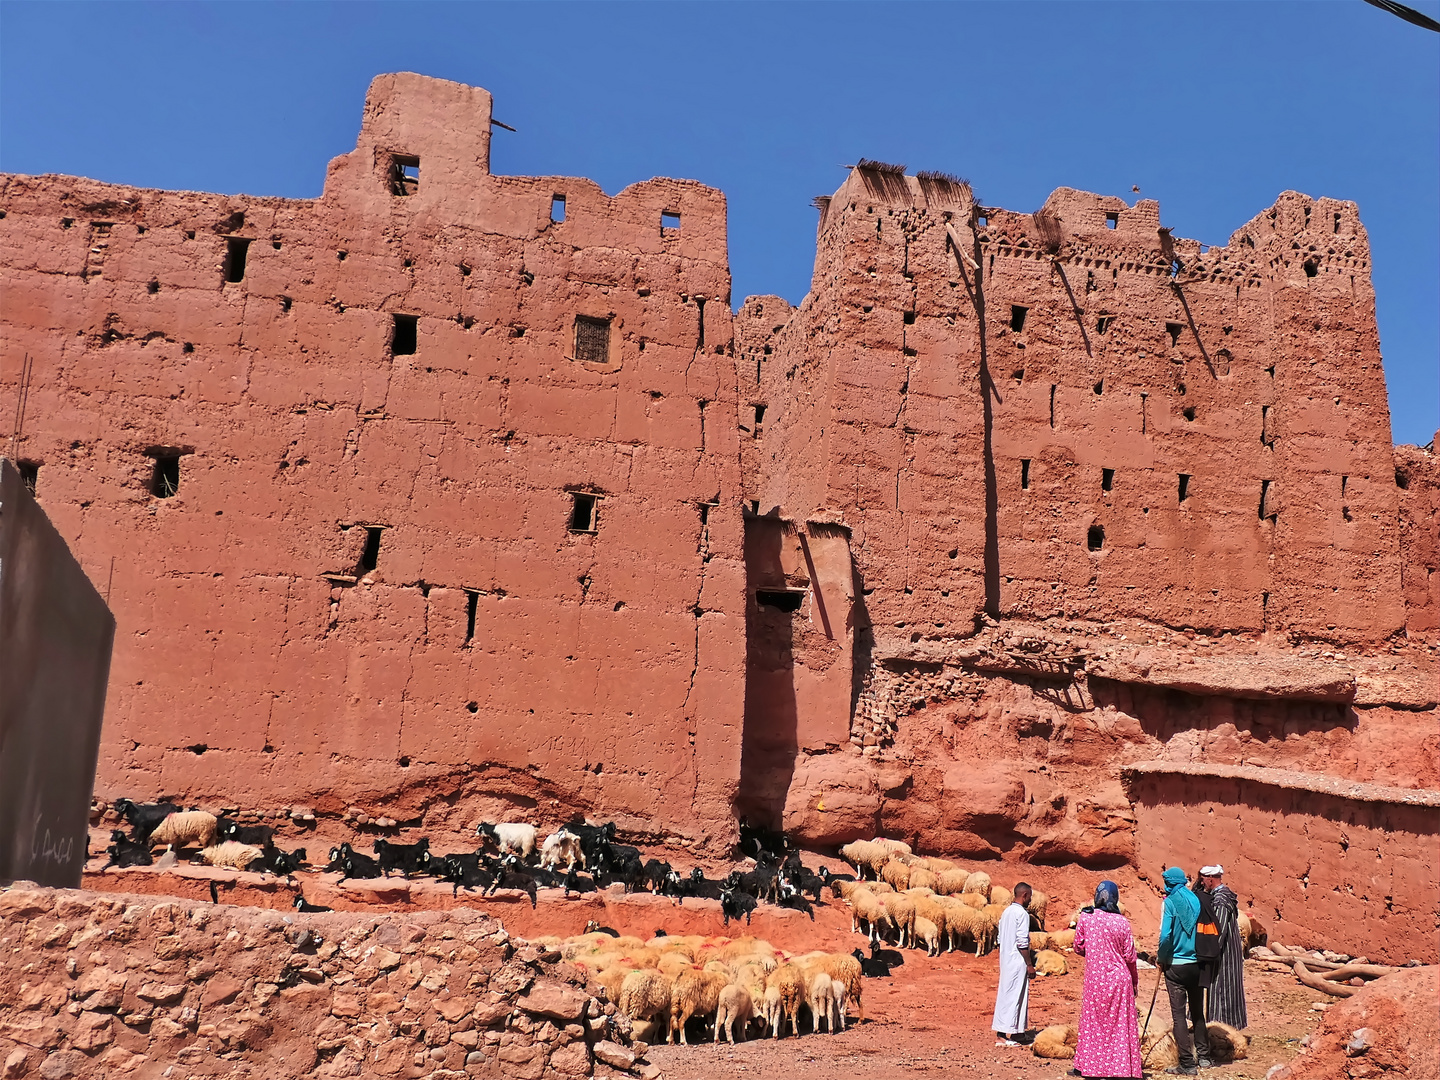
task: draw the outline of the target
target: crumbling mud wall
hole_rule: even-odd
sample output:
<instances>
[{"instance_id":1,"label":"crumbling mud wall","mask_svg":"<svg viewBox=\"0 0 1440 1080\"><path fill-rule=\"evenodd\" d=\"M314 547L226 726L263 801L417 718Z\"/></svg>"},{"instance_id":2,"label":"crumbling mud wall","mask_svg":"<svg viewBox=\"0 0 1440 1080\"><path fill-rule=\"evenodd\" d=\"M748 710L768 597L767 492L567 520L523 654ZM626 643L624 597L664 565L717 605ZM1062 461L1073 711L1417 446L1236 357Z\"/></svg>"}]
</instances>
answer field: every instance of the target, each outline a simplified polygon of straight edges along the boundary
<instances>
[{"instance_id":1,"label":"crumbling mud wall","mask_svg":"<svg viewBox=\"0 0 1440 1080\"><path fill-rule=\"evenodd\" d=\"M252 1075L280 1078L359 1076L540 1078L640 1073L625 1021L575 966L507 934L499 922L468 908L406 915L299 914L135 896L19 888L0 892L0 939L8 958L0 988L0 1056L6 1077L147 1078L173 1075L176 1064L192 1077Z\"/></svg>"},{"instance_id":2,"label":"crumbling mud wall","mask_svg":"<svg viewBox=\"0 0 1440 1080\"><path fill-rule=\"evenodd\" d=\"M115 622L101 596L73 558L64 541L26 489L24 478L11 461L0 457L0 882L22 878L59 886L79 886L86 858L89 812L101 733Z\"/></svg>"},{"instance_id":3,"label":"crumbling mud wall","mask_svg":"<svg viewBox=\"0 0 1440 1080\"><path fill-rule=\"evenodd\" d=\"M698 183L656 178L609 197L587 179L498 177L489 174L490 94L417 75L384 75L371 84L356 150L332 162L321 199L306 201L141 190L67 177L9 177L0 182L0 289L5 290L4 399L12 401L23 354L35 364L19 457L35 471L37 496L92 576L108 578L119 628L98 791L214 805L306 805L322 815L357 810L407 822L440 807L469 818L588 811L640 830L728 838L740 749L744 640L742 531L724 196Z\"/></svg>"}]
</instances>

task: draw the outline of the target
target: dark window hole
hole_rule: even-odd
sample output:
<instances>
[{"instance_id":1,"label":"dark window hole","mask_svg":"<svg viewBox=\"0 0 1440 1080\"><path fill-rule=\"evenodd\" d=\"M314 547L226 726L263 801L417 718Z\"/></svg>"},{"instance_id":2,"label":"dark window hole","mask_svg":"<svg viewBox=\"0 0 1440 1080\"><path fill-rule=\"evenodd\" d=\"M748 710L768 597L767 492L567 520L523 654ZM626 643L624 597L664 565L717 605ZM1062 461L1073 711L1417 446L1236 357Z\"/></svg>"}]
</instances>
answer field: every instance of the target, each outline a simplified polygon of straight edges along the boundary
<instances>
[{"instance_id":1,"label":"dark window hole","mask_svg":"<svg viewBox=\"0 0 1440 1080\"><path fill-rule=\"evenodd\" d=\"M916 313L913 311L905 311L903 314L903 322L907 325L912 325L915 323Z\"/></svg>"},{"instance_id":2,"label":"dark window hole","mask_svg":"<svg viewBox=\"0 0 1440 1080\"><path fill-rule=\"evenodd\" d=\"M554 194L552 198L550 212L550 218L552 222L561 223L565 221L566 215L566 202L565 195L561 194Z\"/></svg>"},{"instance_id":3,"label":"dark window hole","mask_svg":"<svg viewBox=\"0 0 1440 1080\"><path fill-rule=\"evenodd\" d=\"M147 285L147 292L151 295L157 294L160 288L159 282L155 280L151 280Z\"/></svg>"},{"instance_id":4,"label":"dark window hole","mask_svg":"<svg viewBox=\"0 0 1440 1080\"><path fill-rule=\"evenodd\" d=\"M231 283L237 283L243 281L245 275L248 252L248 248L251 242L248 238L227 238L227 248L225 264L225 281Z\"/></svg>"},{"instance_id":5,"label":"dark window hole","mask_svg":"<svg viewBox=\"0 0 1440 1080\"><path fill-rule=\"evenodd\" d=\"M1192 405L1191 407L1187 407L1182 410L1182 415L1186 421L1194 421L1196 414L1196 409Z\"/></svg>"},{"instance_id":6,"label":"dark window hole","mask_svg":"<svg viewBox=\"0 0 1440 1080\"><path fill-rule=\"evenodd\" d=\"M1318 262L1313 259L1308 259L1303 265L1304 270L1307 277L1312 278L1316 277L1318 273Z\"/></svg>"},{"instance_id":7,"label":"dark window hole","mask_svg":"<svg viewBox=\"0 0 1440 1080\"><path fill-rule=\"evenodd\" d=\"M1186 501L1189 496L1189 485L1192 478L1191 474L1178 474L1178 498L1180 502Z\"/></svg>"},{"instance_id":8,"label":"dark window hole","mask_svg":"<svg viewBox=\"0 0 1440 1080\"><path fill-rule=\"evenodd\" d=\"M476 590L466 590L467 604L467 622L465 638L465 644L469 644L474 640L479 594Z\"/></svg>"},{"instance_id":9,"label":"dark window hole","mask_svg":"<svg viewBox=\"0 0 1440 1080\"><path fill-rule=\"evenodd\" d=\"M574 358L579 361L600 364L608 364L609 360L608 355L610 340L611 319L577 315L575 321Z\"/></svg>"},{"instance_id":10,"label":"dark window hole","mask_svg":"<svg viewBox=\"0 0 1440 1080\"><path fill-rule=\"evenodd\" d=\"M1269 505L1272 481L1268 480L1262 480L1262 487L1258 510L1258 516L1261 521L1274 516L1271 512Z\"/></svg>"},{"instance_id":11,"label":"dark window hole","mask_svg":"<svg viewBox=\"0 0 1440 1080\"><path fill-rule=\"evenodd\" d=\"M1112 468L1102 468L1102 491L1109 492L1113 490L1115 470Z\"/></svg>"},{"instance_id":12,"label":"dark window hole","mask_svg":"<svg viewBox=\"0 0 1440 1080\"><path fill-rule=\"evenodd\" d=\"M1012 372L1012 378L1018 382L1022 382L1024 377L1024 369L1017 369Z\"/></svg>"},{"instance_id":13,"label":"dark window hole","mask_svg":"<svg viewBox=\"0 0 1440 1080\"><path fill-rule=\"evenodd\" d=\"M179 450L161 449L153 449L146 452L153 460L150 488L151 494L158 498L167 498L175 495L180 485L180 459L182 454Z\"/></svg>"},{"instance_id":14,"label":"dark window hole","mask_svg":"<svg viewBox=\"0 0 1440 1080\"><path fill-rule=\"evenodd\" d=\"M1097 320L1097 333L1102 334L1106 333L1114 321L1114 316L1102 315Z\"/></svg>"},{"instance_id":15,"label":"dark window hole","mask_svg":"<svg viewBox=\"0 0 1440 1080\"><path fill-rule=\"evenodd\" d=\"M1098 551L1102 549L1105 537L1105 532L1103 526L1099 524L1092 524L1087 531L1087 548L1091 551Z\"/></svg>"},{"instance_id":16,"label":"dark window hole","mask_svg":"<svg viewBox=\"0 0 1440 1080\"><path fill-rule=\"evenodd\" d=\"M1010 326L1012 331L1019 332L1024 329L1029 308L1017 305L1012 305L1011 310Z\"/></svg>"},{"instance_id":17,"label":"dark window hole","mask_svg":"<svg viewBox=\"0 0 1440 1080\"><path fill-rule=\"evenodd\" d=\"M598 497L593 494L578 492L571 492L572 506L568 528L572 532L596 532L596 526Z\"/></svg>"},{"instance_id":18,"label":"dark window hole","mask_svg":"<svg viewBox=\"0 0 1440 1080\"><path fill-rule=\"evenodd\" d=\"M1103 394L1104 382L1103 378L1092 385L1093 392L1097 395Z\"/></svg>"},{"instance_id":19,"label":"dark window hole","mask_svg":"<svg viewBox=\"0 0 1440 1080\"><path fill-rule=\"evenodd\" d=\"M754 416L753 437L758 439L761 433L761 429L767 407L763 404L756 404L754 407Z\"/></svg>"},{"instance_id":20,"label":"dark window hole","mask_svg":"<svg viewBox=\"0 0 1440 1080\"><path fill-rule=\"evenodd\" d=\"M393 318L391 345L392 355L413 355L417 352L418 334L418 316L395 314Z\"/></svg>"},{"instance_id":21,"label":"dark window hole","mask_svg":"<svg viewBox=\"0 0 1440 1080\"><path fill-rule=\"evenodd\" d=\"M1119 212L1106 212L1105 217L1105 224L1107 229L1115 229L1118 224Z\"/></svg>"},{"instance_id":22,"label":"dark window hole","mask_svg":"<svg viewBox=\"0 0 1440 1080\"><path fill-rule=\"evenodd\" d=\"M396 196L410 196L418 191L420 176L420 161L418 157L407 155L393 155L391 162L389 181L392 194Z\"/></svg>"},{"instance_id":23,"label":"dark window hole","mask_svg":"<svg viewBox=\"0 0 1440 1080\"><path fill-rule=\"evenodd\" d=\"M669 231L679 232L681 225L681 215L677 212L670 212L668 211L661 214L661 222L662 232Z\"/></svg>"},{"instance_id":24,"label":"dark window hole","mask_svg":"<svg viewBox=\"0 0 1440 1080\"><path fill-rule=\"evenodd\" d=\"M408 768L411 763L411 759L407 756L402 756L398 759L398 763L401 768Z\"/></svg>"},{"instance_id":25,"label":"dark window hole","mask_svg":"<svg viewBox=\"0 0 1440 1080\"><path fill-rule=\"evenodd\" d=\"M1028 489L1030 482L1030 475L1031 459L1021 459L1021 485L1022 489ZM954 552L950 557L955 558Z\"/></svg>"},{"instance_id":26,"label":"dark window hole","mask_svg":"<svg viewBox=\"0 0 1440 1080\"><path fill-rule=\"evenodd\" d=\"M281 250L282 246L281 242L277 239L272 239L272 249L277 251Z\"/></svg>"},{"instance_id":27,"label":"dark window hole","mask_svg":"<svg viewBox=\"0 0 1440 1080\"><path fill-rule=\"evenodd\" d=\"M205 743L191 745L187 748L191 753L197 756L203 755L209 748Z\"/></svg>"},{"instance_id":28,"label":"dark window hole","mask_svg":"<svg viewBox=\"0 0 1440 1080\"><path fill-rule=\"evenodd\" d=\"M756 594L756 601L759 606L771 608L786 613L792 613L798 611L802 604L805 594L804 590L758 590Z\"/></svg>"},{"instance_id":29,"label":"dark window hole","mask_svg":"<svg viewBox=\"0 0 1440 1080\"><path fill-rule=\"evenodd\" d=\"M293 302L291 298L287 296L281 296L280 300L282 312L288 313L292 309Z\"/></svg>"},{"instance_id":30,"label":"dark window hole","mask_svg":"<svg viewBox=\"0 0 1440 1080\"><path fill-rule=\"evenodd\" d=\"M1183 325L1179 323L1167 322L1165 325L1166 332L1170 339L1171 346L1178 344L1178 340L1184 329Z\"/></svg>"},{"instance_id":31,"label":"dark window hole","mask_svg":"<svg viewBox=\"0 0 1440 1080\"><path fill-rule=\"evenodd\" d=\"M25 487L33 496L36 492L40 462L34 461L18 461L16 465L21 479Z\"/></svg>"},{"instance_id":32,"label":"dark window hole","mask_svg":"<svg viewBox=\"0 0 1440 1080\"><path fill-rule=\"evenodd\" d=\"M1395 471L1395 482L1397 487L1402 490L1408 490L1409 486L1409 475L1405 470L1398 468Z\"/></svg>"},{"instance_id":33,"label":"dark window hole","mask_svg":"<svg viewBox=\"0 0 1440 1080\"><path fill-rule=\"evenodd\" d=\"M362 573L373 572L377 567L381 544L381 539L384 528L380 526L366 526L366 540L359 563L358 570Z\"/></svg>"},{"instance_id":34,"label":"dark window hole","mask_svg":"<svg viewBox=\"0 0 1440 1080\"><path fill-rule=\"evenodd\" d=\"M467 703L466 708L469 713L474 714L478 712L478 702L471 701Z\"/></svg>"},{"instance_id":35,"label":"dark window hole","mask_svg":"<svg viewBox=\"0 0 1440 1080\"><path fill-rule=\"evenodd\" d=\"M70 218L61 218L61 227L64 229L68 229L72 227L74 223L74 219ZM189 234L189 238L193 238L193 232Z\"/></svg>"}]
</instances>

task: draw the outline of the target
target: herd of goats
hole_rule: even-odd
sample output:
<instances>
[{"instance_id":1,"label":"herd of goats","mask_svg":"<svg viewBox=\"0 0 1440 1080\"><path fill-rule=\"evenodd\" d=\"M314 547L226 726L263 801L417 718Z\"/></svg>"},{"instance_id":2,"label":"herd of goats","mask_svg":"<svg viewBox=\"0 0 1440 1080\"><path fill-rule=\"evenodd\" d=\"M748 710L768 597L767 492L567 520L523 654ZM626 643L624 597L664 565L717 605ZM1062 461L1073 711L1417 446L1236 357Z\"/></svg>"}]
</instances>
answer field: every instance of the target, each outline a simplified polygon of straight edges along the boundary
<instances>
[{"instance_id":1,"label":"herd of goats","mask_svg":"<svg viewBox=\"0 0 1440 1080\"><path fill-rule=\"evenodd\" d=\"M482 822L475 830L482 844L472 852L433 854L428 837L406 845L377 838L370 856L345 843L331 849L324 871L341 873L342 879L377 879L398 871L405 877L430 876L452 884L454 895L462 888L488 895L500 889L518 890L528 895L534 908L539 888L562 888L566 897L620 884L626 892L647 891L673 898L678 905L688 897L719 900L725 924L743 918L747 923L759 903L766 902L814 915L812 902L818 902L823 888L856 879L806 867L783 833L740 821L740 852L756 861L750 870L735 870L723 879L708 879L698 865L685 874L660 859L646 859L636 847L616 842L616 823L595 824L576 817L542 840L535 825ZM193 848L192 863L287 876L309 867L305 848L285 852L275 845L273 829L167 803L141 804L122 798L114 804L115 813L130 825L130 835L119 829L112 831L106 868L153 865L153 850L162 845L175 853ZM313 907L297 896L296 906L309 911Z\"/></svg>"}]
</instances>

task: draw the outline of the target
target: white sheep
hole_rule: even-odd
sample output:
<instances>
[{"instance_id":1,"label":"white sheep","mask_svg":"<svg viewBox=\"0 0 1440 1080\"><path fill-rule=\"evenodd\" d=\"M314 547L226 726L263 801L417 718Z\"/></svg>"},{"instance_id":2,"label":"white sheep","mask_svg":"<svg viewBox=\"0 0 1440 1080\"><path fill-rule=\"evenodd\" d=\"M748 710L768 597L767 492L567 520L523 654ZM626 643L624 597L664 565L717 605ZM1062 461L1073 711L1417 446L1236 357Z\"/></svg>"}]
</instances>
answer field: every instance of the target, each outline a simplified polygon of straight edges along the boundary
<instances>
[{"instance_id":1,"label":"white sheep","mask_svg":"<svg viewBox=\"0 0 1440 1080\"><path fill-rule=\"evenodd\" d=\"M935 956L939 954L940 948L940 933L939 928L933 920L917 916L914 921L911 946L923 946L926 950L928 956Z\"/></svg>"},{"instance_id":2,"label":"white sheep","mask_svg":"<svg viewBox=\"0 0 1440 1080\"><path fill-rule=\"evenodd\" d=\"M754 1017L754 1005L751 991L745 987L737 984L732 984L721 989L719 997L715 1025L715 1041L720 1043L723 1033L728 1042L732 1044L745 1041L748 1023Z\"/></svg>"},{"instance_id":3,"label":"white sheep","mask_svg":"<svg viewBox=\"0 0 1440 1080\"><path fill-rule=\"evenodd\" d=\"M243 870L247 869L251 863L263 856L263 850L255 846L233 841L225 841L218 845L204 847L200 854L205 863L212 866Z\"/></svg>"},{"instance_id":4,"label":"white sheep","mask_svg":"<svg viewBox=\"0 0 1440 1080\"><path fill-rule=\"evenodd\" d=\"M583 861L583 855L578 838L562 830L548 835L541 848L540 867L554 870L563 860L566 864L566 872L572 870L576 864Z\"/></svg>"},{"instance_id":5,"label":"white sheep","mask_svg":"<svg viewBox=\"0 0 1440 1080\"><path fill-rule=\"evenodd\" d=\"M512 853L519 855L522 860L528 860L537 847L537 830L534 825L525 823L507 823L493 824L483 821L477 828L477 835L487 837L496 843L501 854Z\"/></svg>"},{"instance_id":6,"label":"white sheep","mask_svg":"<svg viewBox=\"0 0 1440 1080\"><path fill-rule=\"evenodd\" d=\"M672 985L670 980L658 970L648 968L629 972L622 980L616 1004L619 1010L636 1023L652 1021L658 1022L662 1030L668 1030L672 996Z\"/></svg>"},{"instance_id":7,"label":"white sheep","mask_svg":"<svg viewBox=\"0 0 1440 1080\"><path fill-rule=\"evenodd\" d=\"M812 1030L816 1033L827 1027L833 1035L836 1031L834 1012L834 995L832 979L825 971L819 971L811 975L807 990L806 1003L812 1015Z\"/></svg>"},{"instance_id":8,"label":"white sheep","mask_svg":"<svg viewBox=\"0 0 1440 1080\"><path fill-rule=\"evenodd\" d=\"M150 845L164 844L171 851L193 845L204 849L214 845L218 824L216 816L205 811L183 811L169 814L150 835Z\"/></svg>"}]
</instances>

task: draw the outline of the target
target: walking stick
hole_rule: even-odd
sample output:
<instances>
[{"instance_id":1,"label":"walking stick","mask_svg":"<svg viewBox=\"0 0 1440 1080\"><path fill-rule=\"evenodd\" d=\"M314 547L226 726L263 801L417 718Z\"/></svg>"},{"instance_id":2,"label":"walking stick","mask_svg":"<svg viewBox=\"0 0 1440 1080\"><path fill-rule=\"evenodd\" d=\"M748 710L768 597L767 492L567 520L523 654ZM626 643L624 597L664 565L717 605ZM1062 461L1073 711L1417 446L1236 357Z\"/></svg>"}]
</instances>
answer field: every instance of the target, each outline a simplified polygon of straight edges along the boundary
<instances>
[{"instance_id":1,"label":"walking stick","mask_svg":"<svg viewBox=\"0 0 1440 1080\"><path fill-rule=\"evenodd\" d=\"M1140 1038L1142 1045L1148 1031L1148 1027L1158 996L1158 990L1163 977L1163 972L1157 964L1157 978L1154 991L1152 993L1152 1000L1141 1033ZM1149 1054L1147 1051L1142 1058L1142 1067ZM1153 1052L1154 1047L1150 1048Z\"/></svg>"}]
</instances>

